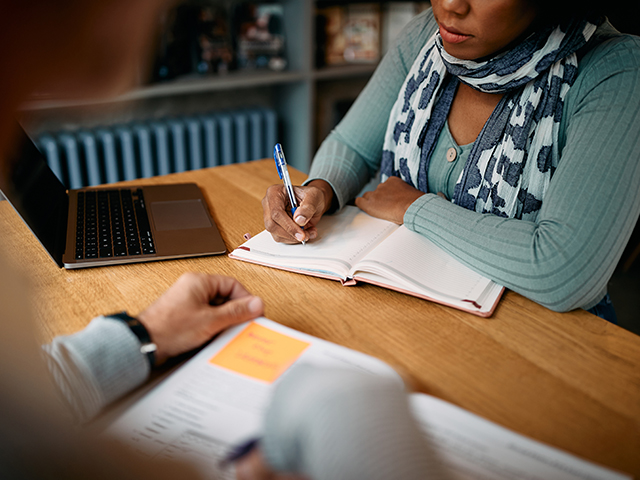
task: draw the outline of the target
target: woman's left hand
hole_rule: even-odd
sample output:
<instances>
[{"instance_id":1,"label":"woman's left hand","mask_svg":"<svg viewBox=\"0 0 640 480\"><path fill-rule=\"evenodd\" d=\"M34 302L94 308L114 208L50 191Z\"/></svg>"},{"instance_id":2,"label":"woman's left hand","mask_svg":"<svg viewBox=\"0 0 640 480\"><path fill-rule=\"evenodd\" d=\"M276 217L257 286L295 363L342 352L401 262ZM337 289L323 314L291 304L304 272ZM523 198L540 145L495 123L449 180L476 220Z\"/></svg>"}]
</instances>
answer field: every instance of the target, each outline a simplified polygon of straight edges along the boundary
<instances>
[{"instance_id":1,"label":"woman's left hand","mask_svg":"<svg viewBox=\"0 0 640 480\"><path fill-rule=\"evenodd\" d=\"M411 186L398 177L392 176L378 186L374 191L365 192L362 197L356 198L355 203L362 210L372 216L390 221L400 225L403 224L403 219L406 211L412 203L425 193Z\"/></svg>"}]
</instances>

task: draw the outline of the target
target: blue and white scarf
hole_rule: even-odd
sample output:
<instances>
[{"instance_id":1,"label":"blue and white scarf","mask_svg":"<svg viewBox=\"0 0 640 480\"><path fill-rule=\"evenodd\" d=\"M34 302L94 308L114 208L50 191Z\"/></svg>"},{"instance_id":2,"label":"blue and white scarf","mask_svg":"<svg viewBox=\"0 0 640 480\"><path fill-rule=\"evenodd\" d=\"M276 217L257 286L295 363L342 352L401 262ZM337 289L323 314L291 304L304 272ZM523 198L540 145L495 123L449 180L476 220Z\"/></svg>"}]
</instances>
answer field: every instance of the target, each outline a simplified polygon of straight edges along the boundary
<instances>
[{"instance_id":1,"label":"blue and white scarf","mask_svg":"<svg viewBox=\"0 0 640 480\"><path fill-rule=\"evenodd\" d=\"M485 61L459 60L445 52L439 32L433 35L418 55L401 89L391 112L384 142L381 168L382 182L391 176L397 176L421 191L427 192L427 172L430 158L446 120L460 80L479 91L490 93L505 93L473 145L464 169L456 184L453 203L480 213L489 213L504 217L535 220L551 177L558 163L558 136L565 98L577 75L578 60L576 53L593 35L597 26L584 20L575 20L563 27L550 27L531 35L516 47Z\"/></svg>"}]
</instances>

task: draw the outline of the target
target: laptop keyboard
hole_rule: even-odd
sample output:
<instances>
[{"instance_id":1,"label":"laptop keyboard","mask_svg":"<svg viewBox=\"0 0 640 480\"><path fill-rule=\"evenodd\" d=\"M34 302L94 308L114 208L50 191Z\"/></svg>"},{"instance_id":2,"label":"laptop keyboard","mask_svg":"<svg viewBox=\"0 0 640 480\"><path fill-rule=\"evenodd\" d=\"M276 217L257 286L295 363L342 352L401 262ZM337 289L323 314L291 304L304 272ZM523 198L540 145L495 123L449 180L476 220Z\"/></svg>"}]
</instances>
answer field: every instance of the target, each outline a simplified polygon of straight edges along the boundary
<instances>
[{"instance_id":1,"label":"laptop keyboard","mask_svg":"<svg viewBox=\"0 0 640 480\"><path fill-rule=\"evenodd\" d=\"M105 258L127 256L151 255L156 253L142 190L121 189L123 190L106 190L84 191L78 192L77 197L76 260Z\"/></svg>"}]
</instances>

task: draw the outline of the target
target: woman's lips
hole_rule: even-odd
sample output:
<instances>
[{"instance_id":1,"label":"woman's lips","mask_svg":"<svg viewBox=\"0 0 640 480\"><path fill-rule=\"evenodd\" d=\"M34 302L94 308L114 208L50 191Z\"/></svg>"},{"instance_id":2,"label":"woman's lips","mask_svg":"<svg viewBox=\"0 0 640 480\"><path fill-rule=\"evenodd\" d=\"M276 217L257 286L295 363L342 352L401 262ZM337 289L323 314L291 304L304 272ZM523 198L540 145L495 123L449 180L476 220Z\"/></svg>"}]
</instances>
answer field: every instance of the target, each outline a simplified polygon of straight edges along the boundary
<instances>
[{"instance_id":1,"label":"woman's lips","mask_svg":"<svg viewBox=\"0 0 640 480\"><path fill-rule=\"evenodd\" d=\"M451 44L455 44L460 43L466 40L472 36L463 34L453 31L449 30L441 24L439 27L440 34L443 40L444 41Z\"/></svg>"}]
</instances>

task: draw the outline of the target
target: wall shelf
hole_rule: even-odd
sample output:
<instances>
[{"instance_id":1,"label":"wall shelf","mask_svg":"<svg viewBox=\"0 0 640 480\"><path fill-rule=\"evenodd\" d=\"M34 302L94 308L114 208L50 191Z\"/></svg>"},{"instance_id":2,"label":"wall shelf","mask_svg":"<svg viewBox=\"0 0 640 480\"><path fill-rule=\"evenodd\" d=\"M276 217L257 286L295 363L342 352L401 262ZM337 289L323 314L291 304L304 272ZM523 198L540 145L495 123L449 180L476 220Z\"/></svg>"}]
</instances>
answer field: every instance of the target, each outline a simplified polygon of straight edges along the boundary
<instances>
[{"instance_id":1,"label":"wall shelf","mask_svg":"<svg viewBox=\"0 0 640 480\"><path fill-rule=\"evenodd\" d=\"M43 97L33 99L22 106L22 110L27 111L64 108L80 106L98 105L108 103L128 102L161 97L168 97L247 88L277 85L303 81L307 76L305 72L288 70L282 72L260 71L235 71L222 75L182 77L174 80L139 87L123 95L102 99L98 98L92 99L72 100Z\"/></svg>"}]
</instances>

